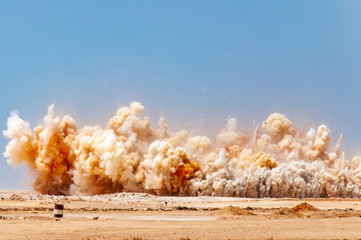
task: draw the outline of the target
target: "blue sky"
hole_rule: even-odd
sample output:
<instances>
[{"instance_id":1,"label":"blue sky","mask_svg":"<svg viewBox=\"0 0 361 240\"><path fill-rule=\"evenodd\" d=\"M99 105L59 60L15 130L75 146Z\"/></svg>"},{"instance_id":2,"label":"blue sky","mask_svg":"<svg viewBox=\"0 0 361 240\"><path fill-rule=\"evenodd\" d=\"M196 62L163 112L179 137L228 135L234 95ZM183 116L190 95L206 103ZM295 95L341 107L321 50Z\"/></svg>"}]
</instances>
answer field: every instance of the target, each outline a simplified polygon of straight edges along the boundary
<instances>
[{"instance_id":1,"label":"blue sky","mask_svg":"<svg viewBox=\"0 0 361 240\"><path fill-rule=\"evenodd\" d=\"M118 107L133 101L141 101L145 107L145 115L151 116L154 128L160 115L164 116L173 131L186 128L195 133L213 136L226 122L229 117L237 117L240 129L248 130L253 127L253 120L258 126L271 112L279 112L285 115L298 126L305 129L324 123L329 126L335 139L344 132L343 148L351 155L361 152L361 1L15 1L0 1L0 128L6 130L6 122L11 110L18 110L22 118L30 122L33 127L41 123L49 105L54 102L58 115L69 114L77 120L79 128L85 124L105 124ZM24 167L14 170L1 155L0 160L0 188L29 188L29 178ZM4 151L7 141L0 137L0 150Z\"/></svg>"}]
</instances>

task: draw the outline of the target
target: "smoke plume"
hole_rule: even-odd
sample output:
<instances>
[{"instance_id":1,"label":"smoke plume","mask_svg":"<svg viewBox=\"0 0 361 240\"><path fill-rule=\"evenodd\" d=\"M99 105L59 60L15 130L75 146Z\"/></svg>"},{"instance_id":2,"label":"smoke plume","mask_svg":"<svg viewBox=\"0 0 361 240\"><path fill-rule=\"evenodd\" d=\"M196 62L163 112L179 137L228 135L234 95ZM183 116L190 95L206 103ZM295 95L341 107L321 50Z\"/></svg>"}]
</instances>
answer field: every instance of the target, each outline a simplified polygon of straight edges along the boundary
<instances>
[{"instance_id":1,"label":"smoke plume","mask_svg":"<svg viewBox=\"0 0 361 240\"><path fill-rule=\"evenodd\" d=\"M3 131L4 136L9 139L4 155L10 165L26 164L34 175L33 187L37 192L49 194L78 194L89 195L125 191L154 193L158 195L199 196L269 197L292 197L296 198L313 197L361 197L361 157L357 156L350 160L346 160L343 154L339 152L341 137L335 147L330 150L330 130L323 124L316 129L311 128L307 133L297 130L285 116L277 113L271 114L259 129L255 130L253 136L248 136L238 131L236 119L230 119L226 128L219 133L214 143L206 136L192 136L188 131L170 132L163 118L160 119L158 129L151 128L149 118L140 116L144 108L139 102L132 102L129 107L121 107L109 121L107 127L91 126L77 127L75 120L68 116L60 117L55 115L53 104L48 109L48 113L44 118L44 126L38 126L31 130L30 124L23 120L15 113L11 113L7 123L8 130Z\"/></svg>"}]
</instances>

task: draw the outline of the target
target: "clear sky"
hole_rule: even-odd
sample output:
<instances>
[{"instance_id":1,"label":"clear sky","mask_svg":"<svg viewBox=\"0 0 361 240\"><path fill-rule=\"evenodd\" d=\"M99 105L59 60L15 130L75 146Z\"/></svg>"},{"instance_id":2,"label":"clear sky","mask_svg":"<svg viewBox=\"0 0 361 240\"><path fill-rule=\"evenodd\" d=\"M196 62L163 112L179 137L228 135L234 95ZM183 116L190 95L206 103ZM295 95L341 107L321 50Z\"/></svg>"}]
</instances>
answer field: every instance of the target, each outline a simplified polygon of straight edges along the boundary
<instances>
[{"instance_id":1,"label":"clear sky","mask_svg":"<svg viewBox=\"0 0 361 240\"><path fill-rule=\"evenodd\" d=\"M172 130L186 128L197 134L214 135L226 122L229 117L236 117L241 130L259 125L271 112L280 112L301 128L317 127L324 122L330 129L335 140L344 132L343 149L351 155L361 152L361 1L152 1L32 1L2 0L0 4L0 127L6 130L6 122L11 110L17 110L22 118L30 122L32 127L41 123L49 105L54 102L56 112L60 115L69 114L78 121L78 126L99 124L103 126L119 106L127 105L132 101L141 101L145 107L145 115L152 117L155 128L159 117L163 115ZM0 155L0 188L29 188L30 181L24 167L14 170ZM4 151L7 141L1 136L0 149Z\"/></svg>"}]
</instances>

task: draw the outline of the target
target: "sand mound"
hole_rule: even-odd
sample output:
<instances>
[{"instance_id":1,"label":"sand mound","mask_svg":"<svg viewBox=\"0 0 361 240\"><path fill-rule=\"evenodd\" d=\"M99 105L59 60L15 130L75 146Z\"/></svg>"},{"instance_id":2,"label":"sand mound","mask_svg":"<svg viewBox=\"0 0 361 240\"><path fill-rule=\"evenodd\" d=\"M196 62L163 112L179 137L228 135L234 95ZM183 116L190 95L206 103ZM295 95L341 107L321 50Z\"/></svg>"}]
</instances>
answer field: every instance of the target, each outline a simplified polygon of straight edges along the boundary
<instances>
[{"instance_id":1,"label":"sand mound","mask_svg":"<svg viewBox=\"0 0 361 240\"><path fill-rule=\"evenodd\" d=\"M292 208L281 208L272 214L275 217L302 217L306 216L300 213L304 212L314 212L319 211L319 209L314 207L311 205L305 202L304 202Z\"/></svg>"},{"instance_id":2,"label":"sand mound","mask_svg":"<svg viewBox=\"0 0 361 240\"><path fill-rule=\"evenodd\" d=\"M14 201L24 201L25 199L19 195L15 194L13 194L9 199L9 200Z\"/></svg>"},{"instance_id":3,"label":"sand mound","mask_svg":"<svg viewBox=\"0 0 361 240\"><path fill-rule=\"evenodd\" d=\"M319 211L319 209L305 202L303 203L302 203L292 208L293 211L296 212L300 212L315 211Z\"/></svg>"},{"instance_id":4,"label":"sand mound","mask_svg":"<svg viewBox=\"0 0 361 240\"><path fill-rule=\"evenodd\" d=\"M237 207L233 206L229 206L222 209L218 210L213 214L211 215L226 216L245 216L256 215L256 214L244 209Z\"/></svg>"}]
</instances>

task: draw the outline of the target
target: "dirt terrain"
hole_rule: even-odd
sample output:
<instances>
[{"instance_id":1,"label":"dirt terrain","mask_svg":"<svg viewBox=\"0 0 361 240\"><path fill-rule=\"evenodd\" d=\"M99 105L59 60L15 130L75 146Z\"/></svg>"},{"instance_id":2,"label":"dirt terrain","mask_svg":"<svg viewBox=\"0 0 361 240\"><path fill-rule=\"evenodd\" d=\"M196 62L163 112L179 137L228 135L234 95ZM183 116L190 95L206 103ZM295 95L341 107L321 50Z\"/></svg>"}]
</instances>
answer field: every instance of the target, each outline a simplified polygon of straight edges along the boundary
<instances>
[{"instance_id":1,"label":"dirt terrain","mask_svg":"<svg viewBox=\"0 0 361 240\"><path fill-rule=\"evenodd\" d=\"M263 239L361 239L361 201L356 199L253 199L209 197L160 197L144 193L122 193L93 196L56 196L42 195L27 191L0 190L0 239L119 239ZM53 215L55 202L64 204L64 217L56 220Z\"/></svg>"}]
</instances>

